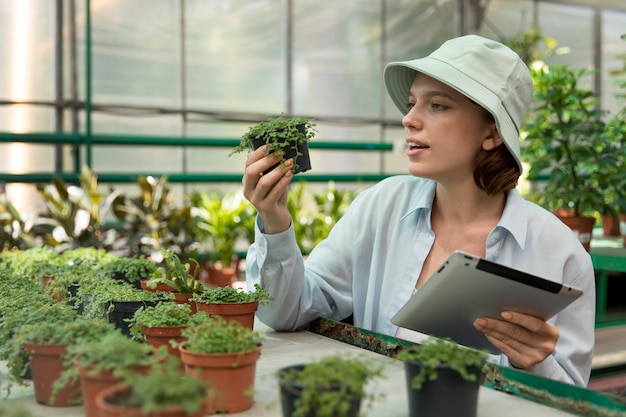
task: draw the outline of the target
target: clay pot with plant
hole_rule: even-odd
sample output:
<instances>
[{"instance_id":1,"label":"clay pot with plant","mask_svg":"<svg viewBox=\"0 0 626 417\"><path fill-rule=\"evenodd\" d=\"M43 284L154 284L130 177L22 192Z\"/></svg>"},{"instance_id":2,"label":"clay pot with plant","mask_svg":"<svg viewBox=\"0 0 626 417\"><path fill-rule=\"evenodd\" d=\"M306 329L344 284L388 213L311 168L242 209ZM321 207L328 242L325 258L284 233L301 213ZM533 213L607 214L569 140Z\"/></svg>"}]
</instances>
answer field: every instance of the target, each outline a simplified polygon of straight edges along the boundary
<instances>
[{"instance_id":1,"label":"clay pot with plant","mask_svg":"<svg viewBox=\"0 0 626 417\"><path fill-rule=\"evenodd\" d=\"M85 417L99 417L99 413L95 399L100 392L121 382L124 374L129 372L147 374L154 363L165 360L167 353L166 349L154 349L150 345L133 340L124 335L117 329L112 329L99 339L73 345L68 347L65 361L67 368L55 382L54 387L62 387L80 381Z\"/></svg>"},{"instance_id":2,"label":"clay pot with plant","mask_svg":"<svg viewBox=\"0 0 626 417\"><path fill-rule=\"evenodd\" d=\"M210 315L218 315L229 321L236 321L252 330L254 326L254 317L259 305L266 305L274 299L266 290L255 283L254 291L248 292L240 288L226 287L219 287L206 289L202 292L194 294L191 300L195 302L197 310L204 312Z\"/></svg>"},{"instance_id":3,"label":"clay pot with plant","mask_svg":"<svg viewBox=\"0 0 626 417\"><path fill-rule=\"evenodd\" d=\"M59 407L80 404L82 399L79 381L65 385L55 385L55 382L69 366L66 360L69 346L84 343L99 339L104 334L113 329L109 324L101 320L79 318L69 322L44 322L32 324L23 327L14 337L15 351L18 352L21 346L30 356L30 364L36 401L41 404ZM10 368L22 366L20 357L14 357L17 362L10 360L8 364Z\"/></svg>"},{"instance_id":4,"label":"clay pot with plant","mask_svg":"<svg viewBox=\"0 0 626 417\"><path fill-rule=\"evenodd\" d=\"M478 396L483 366L488 355L486 351L467 348L457 344L449 339L440 339L431 337L419 345L413 345L400 351L396 358L405 362L406 383L409 401L409 417L423 416L436 417L476 417L478 405Z\"/></svg>"},{"instance_id":5,"label":"clay pot with plant","mask_svg":"<svg viewBox=\"0 0 626 417\"><path fill-rule=\"evenodd\" d=\"M189 327L183 331L183 336L187 340L179 346L181 357L187 373L202 379L210 383L209 392L208 409L209 413L234 413L243 411L253 407L253 394L256 370L256 364L261 354L262 335L236 322L227 321L218 316L211 316L207 320Z\"/></svg>"},{"instance_id":6,"label":"clay pot with plant","mask_svg":"<svg viewBox=\"0 0 626 417\"><path fill-rule=\"evenodd\" d=\"M179 351L176 345L184 341L182 334L183 330L192 325L207 319L206 313L192 314L192 310L189 304L181 304L165 301L159 303L154 306L143 307L136 311L130 322L131 326L130 328L134 338L140 340L144 340L149 344L155 348L163 346L168 350L169 354L179 359L180 357Z\"/></svg>"},{"instance_id":7,"label":"clay pot with plant","mask_svg":"<svg viewBox=\"0 0 626 417\"><path fill-rule=\"evenodd\" d=\"M166 360L152 365L148 373L124 373L121 383L102 390L96 397L96 403L100 417L201 417L206 414L207 394L207 383L199 378L194 377L181 370L175 358L169 356Z\"/></svg>"},{"instance_id":8,"label":"clay pot with plant","mask_svg":"<svg viewBox=\"0 0 626 417\"><path fill-rule=\"evenodd\" d=\"M375 379L383 377L382 368L371 361L348 355L336 354L321 359L316 362L285 367L278 372L278 377L282 412L284 417L359 417L364 401L368 407L377 399L376 394L366 392L366 385Z\"/></svg>"},{"instance_id":9,"label":"clay pot with plant","mask_svg":"<svg viewBox=\"0 0 626 417\"><path fill-rule=\"evenodd\" d=\"M242 136L240 144L233 149L231 154L254 150L264 145L268 145L266 149L266 155L275 155L279 162L264 172L266 174L280 164L284 164L289 159L294 159L292 170L294 174L311 170L308 142L314 138L317 133L316 126L311 119L304 117L286 117L282 115L278 117L273 117L250 127L248 131Z\"/></svg>"}]
</instances>

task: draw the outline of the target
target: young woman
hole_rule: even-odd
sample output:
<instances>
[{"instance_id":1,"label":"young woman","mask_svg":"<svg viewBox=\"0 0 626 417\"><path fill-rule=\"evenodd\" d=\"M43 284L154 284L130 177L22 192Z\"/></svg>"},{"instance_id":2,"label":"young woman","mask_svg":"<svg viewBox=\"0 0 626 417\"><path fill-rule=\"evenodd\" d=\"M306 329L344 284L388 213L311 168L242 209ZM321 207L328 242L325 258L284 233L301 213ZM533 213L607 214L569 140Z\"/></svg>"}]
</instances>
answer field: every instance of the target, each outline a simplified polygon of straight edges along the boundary
<instances>
[{"instance_id":1,"label":"young woman","mask_svg":"<svg viewBox=\"0 0 626 417\"><path fill-rule=\"evenodd\" d=\"M521 172L519 129L532 97L532 80L527 67L514 52L500 43L473 35L451 39L426 58L387 64L384 75L387 90L397 107L402 110L410 175L393 176L360 193L326 239L313 250L305 264L296 243L286 202L292 161L262 176L264 170L276 163L260 148L247 159L244 178L244 194L258 210L255 241L247 255L247 285L261 284L277 300L258 310L258 318L277 330L294 330L319 316L339 320L352 315L356 326L418 342L424 335L392 325L390 319L427 280L453 250L462 250L501 264L581 289L585 294L547 322L526 314L504 311L499 319L480 317L473 324L503 354L491 359L502 365L523 369L541 376L583 386L588 383L594 342L595 290L593 267L589 256L569 228L549 212L523 199L515 188Z\"/></svg>"}]
</instances>

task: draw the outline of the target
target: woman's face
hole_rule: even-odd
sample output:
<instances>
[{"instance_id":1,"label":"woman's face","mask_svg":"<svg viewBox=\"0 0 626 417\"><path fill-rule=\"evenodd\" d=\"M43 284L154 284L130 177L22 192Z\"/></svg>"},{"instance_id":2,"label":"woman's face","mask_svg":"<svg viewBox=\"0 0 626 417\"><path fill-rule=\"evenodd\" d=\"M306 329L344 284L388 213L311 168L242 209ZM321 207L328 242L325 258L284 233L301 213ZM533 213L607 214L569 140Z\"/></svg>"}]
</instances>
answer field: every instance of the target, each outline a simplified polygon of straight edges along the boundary
<instances>
[{"instance_id":1,"label":"woman's face","mask_svg":"<svg viewBox=\"0 0 626 417\"><path fill-rule=\"evenodd\" d=\"M489 150L501 143L494 122L487 119L485 110L454 89L426 75L418 73L410 89L408 100L410 111L402 118L407 146L406 153L409 159L409 171L412 175L434 179L439 182L467 180L472 178L475 158L482 149Z\"/></svg>"}]
</instances>

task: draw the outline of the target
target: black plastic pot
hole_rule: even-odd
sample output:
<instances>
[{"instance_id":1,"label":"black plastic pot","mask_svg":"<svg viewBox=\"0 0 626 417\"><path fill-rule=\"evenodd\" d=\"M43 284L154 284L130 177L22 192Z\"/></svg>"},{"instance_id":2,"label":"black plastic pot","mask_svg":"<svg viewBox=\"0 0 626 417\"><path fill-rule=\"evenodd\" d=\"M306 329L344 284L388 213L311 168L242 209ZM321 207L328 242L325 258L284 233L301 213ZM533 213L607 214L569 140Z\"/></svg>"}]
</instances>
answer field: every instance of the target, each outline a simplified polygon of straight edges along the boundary
<instances>
[{"instance_id":1,"label":"black plastic pot","mask_svg":"<svg viewBox=\"0 0 626 417\"><path fill-rule=\"evenodd\" d=\"M405 362L405 372L409 405L409 417L451 417L476 417L477 413L481 371L481 367L472 367L467 370L471 373L476 375L476 381L466 381L455 371L444 365L438 368L438 376L436 380L424 382L420 389L412 389L412 379L418 374L422 364L418 362Z\"/></svg>"},{"instance_id":2,"label":"black plastic pot","mask_svg":"<svg viewBox=\"0 0 626 417\"><path fill-rule=\"evenodd\" d=\"M283 149L285 153L284 160L288 159L295 158L295 163L297 167L293 174L307 171L311 169L311 165L308 144L307 140L297 144L295 141ZM252 145L255 150L268 142L263 138L258 139L252 139ZM306 133L305 124L301 124L296 127L304 136ZM277 164L264 171L264 175L268 173L280 164Z\"/></svg>"},{"instance_id":3,"label":"black plastic pot","mask_svg":"<svg viewBox=\"0 0 626 417\"><path fill-rule=\"evenodd\" d=\"M106 316L108 322L113 324L117 328L126 336L131 337L130 328L131 324L125 320L133 318L135 312L142 307L155 306L157 302L151 301L112 301L107 305ZM110 307L111 303L114 307Z\"/></svg>"},{"instance_id":4,"label":"black plastic pot","mask_svg":"<svg viewBox=\"0 0 626 417\"><path fill-rule=\"evenodd\" d=\"M291 417L296 409L296 401L299 399L303 389L303 385L296 381L281 381L280 375L284 372L293 369L299 370L303 369L305 365L296 365L283 368L278 372L282 413L283 417ZM356 396L352 399L350 408L347 415L344 417L358 417L361 406L361 398ZM324 390L337 390L340 388L340 384L331 384L330 386L318 387L316 391L320 392ZM315 410L311 410L305 417L317 417L318 415Z\"/></svg>"}]
</instances>

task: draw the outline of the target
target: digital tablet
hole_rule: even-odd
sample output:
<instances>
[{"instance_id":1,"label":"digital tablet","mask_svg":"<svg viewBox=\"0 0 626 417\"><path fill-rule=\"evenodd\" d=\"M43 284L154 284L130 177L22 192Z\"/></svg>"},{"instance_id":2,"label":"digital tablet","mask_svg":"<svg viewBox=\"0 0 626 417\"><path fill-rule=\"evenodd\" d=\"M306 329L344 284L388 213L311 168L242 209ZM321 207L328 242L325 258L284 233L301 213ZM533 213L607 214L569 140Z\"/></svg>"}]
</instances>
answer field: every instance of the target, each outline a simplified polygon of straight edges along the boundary
<instances>
[{"instance_id":1,"label":"digital tablet","mask_svg":"<svg viewBox=\"0 0 626 417\"><path fill-rule=\"evenodd\" d=\"M396 325L440 338L447 337L462 345L477 349L485 349L496 354L502 353L494 347L482 333L474 328L473 323L479 316L499 318L501 312L505 310L521 312L547 320L582 295L582 291L492 262L460 251L455 251L429 279L394 316L391 321Z\"/></svg>"}]
</instances>

